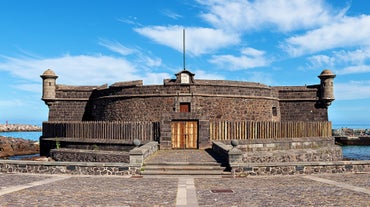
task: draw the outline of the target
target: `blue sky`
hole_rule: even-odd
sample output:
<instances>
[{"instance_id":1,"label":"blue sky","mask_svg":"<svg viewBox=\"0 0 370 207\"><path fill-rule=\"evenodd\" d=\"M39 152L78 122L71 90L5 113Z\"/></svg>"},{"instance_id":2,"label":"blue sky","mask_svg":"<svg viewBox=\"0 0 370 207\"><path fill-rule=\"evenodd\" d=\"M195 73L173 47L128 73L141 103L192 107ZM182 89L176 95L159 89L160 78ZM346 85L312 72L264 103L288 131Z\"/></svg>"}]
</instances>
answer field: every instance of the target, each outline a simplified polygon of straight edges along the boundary
<instances>
[{"instance_id":1,"label":"blue sky","mask_svg":"<svg viewBox=\"0 0 370 207\"><path fill-rule=\"evenodd\" d=\"M335 100L330 107L329 118L335 126L361 125L370 129L370 1L353 0L349 1L325 0L264 0L257 1L237 0L163 0L159 1L143 0L97 0L1 0L0 5L0 122L40 124L47 119L48 108L41 100L41 74L48 68L53 69L59 77L56 83L75 85L99 85L129 80L143 80L145 84L162 84L164 78L173 78L175 73L182 69L182 30L186 29L186 68L195 74L197 79L218 79L259 82L272 86L318 84L318 76L323 69L330 69L337 75L335 82Z\"/></svg>"}]
</instances>

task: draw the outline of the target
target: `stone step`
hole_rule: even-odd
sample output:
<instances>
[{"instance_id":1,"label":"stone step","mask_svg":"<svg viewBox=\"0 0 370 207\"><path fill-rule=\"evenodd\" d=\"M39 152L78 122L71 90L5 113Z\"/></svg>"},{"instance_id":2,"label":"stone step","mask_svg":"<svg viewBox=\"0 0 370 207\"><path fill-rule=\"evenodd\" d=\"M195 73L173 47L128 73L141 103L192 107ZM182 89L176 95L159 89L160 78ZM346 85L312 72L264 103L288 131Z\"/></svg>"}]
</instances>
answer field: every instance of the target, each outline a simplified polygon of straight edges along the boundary
<instances>
[{"instance_id":1,"label":"stone step","mask_svg":"<svg viewBox=\"0 0 370 207\"><path fill-rule=\"evenodd\" d=\"M230 172L226 172L219 170L215 171L215 170L177 170L149 170L147 171L145 170L141 172L141 175L228 175L232 174Z\"/></svg>"},{"instance_id":2,"label":"stone step","mask_svg":"<svg viewBox=\"0 0 370 207\"><path fill-rule=\"evenodd\" d=\"M155 166L159 165L164 166L168 165L173 166L198 166L196 165L203 166L220 166L220 163L214 162L144 162L144 166L149 166L153 165Z\"/></svg>"},{"instance_id":3,"label":"stone step","mask_svg":"<svg viewBox=\"0 0 370 207\"><path fill-rule=\"evenodd\" d=\"M226 168L219 166L214 166L204 165L206 166L200 165L162 165L150 165L148 166L143 166L143 169L146 170L164 170L162 171L171 170L194 170L192 171L201 170L209 170L222 171Z\"/></svg>"},{"instance_id":4,"label":"stone step","mask_svg":"<svg viewBox=\"0 0 370 207\"><path fill-rule=\"evenodd\" d=\"M160 163L144 163L141 174L144 175L229 175L231 172L225 172L225 167L222 167L220 163L214 162L162 162Z\"/></svg>"}]
</instances>

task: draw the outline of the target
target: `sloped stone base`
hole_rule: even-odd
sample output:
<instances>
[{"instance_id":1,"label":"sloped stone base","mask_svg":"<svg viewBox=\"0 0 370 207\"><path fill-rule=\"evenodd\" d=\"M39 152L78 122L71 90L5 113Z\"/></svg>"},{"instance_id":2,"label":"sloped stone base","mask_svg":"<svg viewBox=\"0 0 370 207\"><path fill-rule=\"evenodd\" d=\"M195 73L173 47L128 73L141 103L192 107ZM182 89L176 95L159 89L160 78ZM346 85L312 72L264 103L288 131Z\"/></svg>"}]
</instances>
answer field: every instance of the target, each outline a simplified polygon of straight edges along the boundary
<instances>
[{"instance_id":1,"label":"sloped stone base","mask_svg":"<svg viewBox=\"0 0 370 207\"><path fill-rule=\"evenodd\" d=\"M342 151L340 147L336 146L330 147L325 147L313 149L300 149L280 150L268 151L246 152L243 155L243 163L266 163L289 162L318 162L337 161L342 160Z\"/></svg>"},{"instance_id":2,"label":"sloped stone base","mask_svg":"<svg viewBox=\"0 0 370 207\"><path fill-rule=\"evenodd\" d=\"M128 152L118 151L114 151L92 150L70 149L65 149L61 148L63 149L54 149L50 151L51 157L56 161L80 162L116 162L129 163L130 161L129 154Z\"/></svg>"}]
</instances>

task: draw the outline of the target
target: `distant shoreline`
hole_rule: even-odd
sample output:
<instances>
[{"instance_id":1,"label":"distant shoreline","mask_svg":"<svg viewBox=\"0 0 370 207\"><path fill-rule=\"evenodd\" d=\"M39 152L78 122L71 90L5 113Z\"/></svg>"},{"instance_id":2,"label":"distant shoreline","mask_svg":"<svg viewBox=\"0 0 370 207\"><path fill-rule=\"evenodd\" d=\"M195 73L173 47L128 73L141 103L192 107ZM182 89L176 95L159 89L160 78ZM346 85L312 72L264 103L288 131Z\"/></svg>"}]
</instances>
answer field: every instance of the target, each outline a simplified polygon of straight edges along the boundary
<instances>
[{"instance_id":1,"label":"distant shoreline","mask_svg":"<svg viewBox=\"0 0 370 207\"><path fill-rule=\"evenodd\" d=\"M36 125L24 124L0 124L0 132L27 132L38 131L42 131L42 127Z\"/></svg>"}]
</instances>

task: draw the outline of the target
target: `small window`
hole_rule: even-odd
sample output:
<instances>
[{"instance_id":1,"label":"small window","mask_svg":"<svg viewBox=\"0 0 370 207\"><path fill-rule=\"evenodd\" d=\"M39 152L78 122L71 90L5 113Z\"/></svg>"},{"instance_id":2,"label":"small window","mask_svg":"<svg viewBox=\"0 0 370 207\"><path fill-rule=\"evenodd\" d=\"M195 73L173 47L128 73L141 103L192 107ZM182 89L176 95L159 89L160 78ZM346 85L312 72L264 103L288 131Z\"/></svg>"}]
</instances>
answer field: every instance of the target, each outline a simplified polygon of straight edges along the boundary
<instances>
[{"instance_id":1,"label":"small window","mask_svg":"<svg viewBox=\"0 0 370 207\"><path fill-rule=\"evenodd\" d=\"M190 103L180 103L180 112L185 112L183 113L190 112Z\"/></svg>"},{"instance_id":2,"label":"small window","mask_svg":"<svg viewBox=\"0 0 370 207\"><path fill-rule=\"evenodd\" d=\"M272 107L272 112L273 116L277 116L277 107Z\"/></svg>"}]
</instances>

